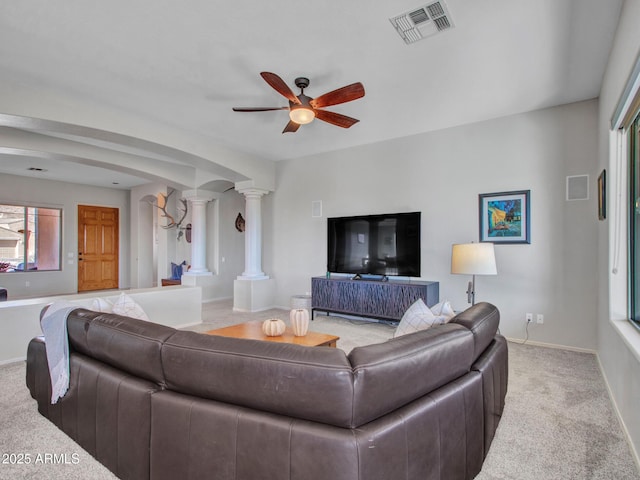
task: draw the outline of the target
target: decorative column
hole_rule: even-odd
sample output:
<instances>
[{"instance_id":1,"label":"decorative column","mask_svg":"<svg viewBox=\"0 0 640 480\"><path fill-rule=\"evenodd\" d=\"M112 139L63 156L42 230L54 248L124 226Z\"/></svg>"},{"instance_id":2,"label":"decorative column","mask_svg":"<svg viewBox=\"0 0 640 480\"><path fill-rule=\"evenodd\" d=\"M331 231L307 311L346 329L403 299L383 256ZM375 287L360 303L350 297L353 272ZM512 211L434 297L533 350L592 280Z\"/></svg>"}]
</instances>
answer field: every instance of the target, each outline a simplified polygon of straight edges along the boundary
<instances>
[{"instance_id":1,"label":"decorative column","mask_svg":"<svg viewBox=\"0 0 640 480\"><path fill-rule=\"evenodd\" d=\"M206 222L206 211L207 203L213 200L215 195L214 192L199 190L188 190L183 192L183 197L187 200L191 206L191 221L192 225L191 236L191 268L185 275L195 276L196 275L213 275L207 268L206 253L206 233L207 229Z\"/></svg>"},{"instance_id":2,"label":"decorative column","mask_svg":"<svg viewBox=\"0 0 640 480\"><path fill-rule=\"evenodd\" d=\"M261 207L261 202L262 196L268 193L268 191L254 188L239 190L245 197L246 204L245 211L245 270L237 279L251 280L256 279L265 279L270 278L262 271L261 264L262 236Z\"/></svg>"},{"instance_id":3,"label":"decorative column","mask_svg":"<svg viewBox=\"0 0 640 480\"><path fill-rule=\"evenodd\" d=\"M234 282L234 310L254 312L272 308L275 295L275 280L271 279L263 272L261 267L262 235L261 198L270 191L257 188L252 185L236 185L236 190L245 196L245 270Z\"/></svg>"}]
</instances>

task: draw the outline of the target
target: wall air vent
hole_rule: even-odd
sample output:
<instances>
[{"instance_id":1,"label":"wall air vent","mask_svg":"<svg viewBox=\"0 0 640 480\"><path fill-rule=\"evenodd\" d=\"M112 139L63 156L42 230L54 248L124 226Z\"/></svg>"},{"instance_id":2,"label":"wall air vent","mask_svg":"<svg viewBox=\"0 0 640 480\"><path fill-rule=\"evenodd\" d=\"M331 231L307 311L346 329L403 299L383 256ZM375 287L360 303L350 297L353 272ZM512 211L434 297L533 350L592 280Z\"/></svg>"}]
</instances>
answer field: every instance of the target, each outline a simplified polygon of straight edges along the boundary
<instances>
[{"instance_id":1,"label":"wall air vent","mask_svg":"<svg viewBox=\"0 0 640 480\"><path fill-rule=\"evenodd\" d=\"M454 27L453 21L446 5L442 0L438 0L424 6L394 17L389 20L406 44L410 44L443 31L448 30Z\"/></svg>"}]
</instances>

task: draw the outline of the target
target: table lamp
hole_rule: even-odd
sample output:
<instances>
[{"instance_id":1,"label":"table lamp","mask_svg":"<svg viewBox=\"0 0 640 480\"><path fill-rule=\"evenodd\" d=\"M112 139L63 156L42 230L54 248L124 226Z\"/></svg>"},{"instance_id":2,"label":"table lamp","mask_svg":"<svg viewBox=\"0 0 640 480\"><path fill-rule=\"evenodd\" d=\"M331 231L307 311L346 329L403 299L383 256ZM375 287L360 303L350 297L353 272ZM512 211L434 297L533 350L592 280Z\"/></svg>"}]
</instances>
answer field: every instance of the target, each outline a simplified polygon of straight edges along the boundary
<instances>
[{"instance_id":1,"label":"table lamp","mask_svg":"<svg viewBox=\"0 0 640 480\"><path fill-rule=\"evenodd\" d=\"M467 293L469 303L475 305L475 275L496 275L497 271L494 248L494 243L469 243L467 244L453 244L452 248L451 263L451 274L459 274L472 275L472 281L469 282Z\"/></svg>"}]
</instances>

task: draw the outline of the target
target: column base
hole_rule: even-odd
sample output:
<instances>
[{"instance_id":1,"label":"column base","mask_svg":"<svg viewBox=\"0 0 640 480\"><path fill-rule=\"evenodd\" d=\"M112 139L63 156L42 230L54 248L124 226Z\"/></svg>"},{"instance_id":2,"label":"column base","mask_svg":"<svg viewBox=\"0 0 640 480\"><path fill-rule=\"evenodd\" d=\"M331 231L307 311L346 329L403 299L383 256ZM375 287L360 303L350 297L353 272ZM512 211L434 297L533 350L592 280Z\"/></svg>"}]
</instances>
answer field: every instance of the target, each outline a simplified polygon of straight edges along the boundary
<instances>
[{"instance_id":1,"label":"column base","mask_svg":"<svg viewBox=\"0 0 640 480\"><path fill-rule=\"evenodd\" d=\"M202 295L202 299L206 299L206 293L204 292L212 286L214 279L212 272L198 273L193 273L189 272L182 275L181 280L182 285L190 286L194 286L201 287Z\"/></svg>"},{"instance_id":2,"label":"column base","mask_svg":"<svg viewBox=\"0 0 640 480\"><path fill-rule=\"evenodd\" d=\"M274 308L275 284L275 280L267 277L259 279L244 279L240 277L234 281L234 301L233 310L244 312L256 312Z\"/></svg>"},{"instance_id":3,"label":"column base","mask_svg":"<svg viewBox=\"0 0 640 480\"><path fill-rule=\"evenodd\" d=\"M259 274L253 275L248 275L244 274L237 277L237 280L251 280L249 281L258 280L266 280L270 278L269 276L263 273Z\"/></svg>"},{"instance_id":4,"label":"column base","mask_svg":"<svg viewBox=\"0 0 640 480\"><path fill-rule=\"evenodd\" d=\"M185 273L184 273L182 277L184 284L184 279L185 277L190 278L206 276L212 276L214 272L208 271L194 272L190 271Z\"/></svg>"}]
</instances>

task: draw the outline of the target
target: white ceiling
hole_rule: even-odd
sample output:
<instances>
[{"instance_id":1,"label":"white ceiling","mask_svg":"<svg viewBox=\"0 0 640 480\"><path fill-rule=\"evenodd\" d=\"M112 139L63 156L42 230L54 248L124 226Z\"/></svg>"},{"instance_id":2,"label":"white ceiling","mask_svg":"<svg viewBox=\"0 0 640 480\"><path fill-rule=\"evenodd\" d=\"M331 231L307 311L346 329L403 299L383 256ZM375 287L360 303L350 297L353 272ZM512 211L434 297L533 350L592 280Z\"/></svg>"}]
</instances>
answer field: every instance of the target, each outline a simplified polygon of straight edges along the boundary
<instances>
[{"instance_id":1,"label":"white ceiling","mask_svg":"<svg viewBox=\"0 0 640 480\"><path fill-rule=\"evenodd\" d=\"M2 3L0 10L0 89L29 86L105 107L117 113L205 137L227 148L275 161L305 156L597 97L623 0L445 0L455 28L406 46L388 19L431 2L415 0L327 2L190 0L182 2L163 0L26 0ZM232 106L286 106L288 102L261 79L259 71L277 72L297 94L293 79L302 75L312 80L305 93L312 97L356 81L364 83L365 98L327 109L360 119L350 130L317 121L300 128L296 134L280 134L288 120L287 112L233 113ZM57 176L71 181L124 188L157 178L157 173L147 176L118 167L109 173L90 161L80 167L57 157L18 155L10 149L1 149L5 131L0 131L0 172L24 175ZM73 140L98 145L89 132L76 135ZM49 172L29 173L26 166L41 166ZM32 126L30 134L45 131Z\"/></svg>"}]
</instances>

